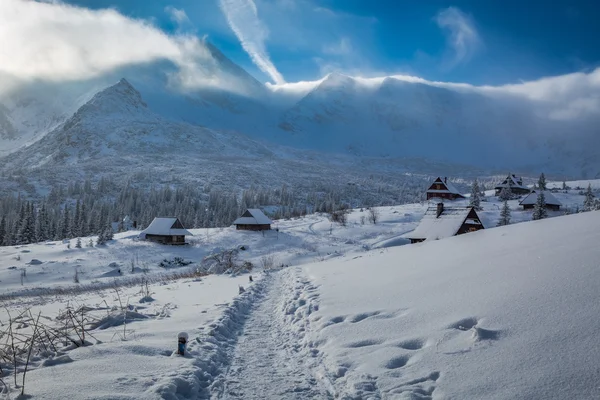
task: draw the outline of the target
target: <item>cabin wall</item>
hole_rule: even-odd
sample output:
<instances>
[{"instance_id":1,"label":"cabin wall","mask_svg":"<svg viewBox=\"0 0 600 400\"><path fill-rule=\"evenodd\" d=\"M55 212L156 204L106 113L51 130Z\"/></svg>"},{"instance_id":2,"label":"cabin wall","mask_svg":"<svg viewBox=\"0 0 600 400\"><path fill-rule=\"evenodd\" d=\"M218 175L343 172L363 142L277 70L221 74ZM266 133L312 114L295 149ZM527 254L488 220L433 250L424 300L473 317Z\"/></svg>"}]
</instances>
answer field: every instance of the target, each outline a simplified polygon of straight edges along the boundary
<instances>
[{"instance_id":1,"label":"cabin wall","mask_svg":"<svg viewBox=\"0 0 600 400\"><path fill-rule=\"evenodd\" d=\"M146 240L158 243L164 244L181 245L185 244L185 236L181 235L173 236L175 235L157 235L147 234L146 236Z\"/></svg>"},{"instance_id":2,"label":"cabin wall","mask_svg":"<svg viewBox=\"0 0 600 400\"><path fill-rule=\"evenodd\" d=\"M435 198L439 198L443 199L454 200L460 198L462 198L462 196L456 194L450 193L427 193L427 200L429 200Z\"/></svg>"},{"instance_id":3,"label":"cabin wall","mask_svg":"<svg viewBox=\"0 0 600 400\"><path fill-rule=\"evenodd\" d=\"M268 230L272 229L270 224L239 224L237 225L236 226L236 230L242 230L259 231Z\"/></svg>"},{"instance_id":4,"label":"cabin wall","mask_svg":"<svg viewBox=\"0 0 600 400\"><path fill-rule=\"evenodd\" d=\"M460 228L456 234L457 235L473 232L484 229L483 225L481 224L474 224L464 223Z\"/></svg>"}]
</instances>

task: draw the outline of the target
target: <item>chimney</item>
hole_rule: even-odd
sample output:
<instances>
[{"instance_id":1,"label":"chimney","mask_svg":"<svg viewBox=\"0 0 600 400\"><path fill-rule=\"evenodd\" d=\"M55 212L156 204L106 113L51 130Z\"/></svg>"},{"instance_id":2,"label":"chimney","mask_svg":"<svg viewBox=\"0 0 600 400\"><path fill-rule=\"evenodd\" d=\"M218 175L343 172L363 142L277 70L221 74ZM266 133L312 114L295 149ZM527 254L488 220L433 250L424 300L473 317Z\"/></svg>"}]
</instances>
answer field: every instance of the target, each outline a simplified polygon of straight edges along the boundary
<instances>
[{"instance_id":1,"label":"chimney","mask_svg":"<svg viewBox=\"0 0 600 400\"><path fill-rule=\"evenodd\" d=\"M447 183L447 177L444 177L444 183Z\"/></svg>"},{"instance_id":2,"label":"chimney","mask_svg":"<svg viewBox=\"0 0 600 400\"><path fill-rule=\"evenodd\" d=\"M440 218L439 217L443 212L444 208L444 204L440 202L440 203L437 204L437 207L436 218Z\"/></svg>"}]
</instances>

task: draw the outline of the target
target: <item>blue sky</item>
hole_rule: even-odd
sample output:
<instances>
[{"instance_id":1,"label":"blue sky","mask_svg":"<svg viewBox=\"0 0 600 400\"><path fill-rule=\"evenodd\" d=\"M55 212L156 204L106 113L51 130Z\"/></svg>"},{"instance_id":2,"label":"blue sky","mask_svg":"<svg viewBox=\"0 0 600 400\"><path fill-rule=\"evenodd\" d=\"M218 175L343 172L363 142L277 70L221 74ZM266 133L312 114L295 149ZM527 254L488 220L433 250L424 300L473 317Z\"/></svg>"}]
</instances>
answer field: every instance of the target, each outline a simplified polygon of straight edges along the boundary
<instances>
[{"instance_id":1,"label":"blue sky","mask_svg":"<svg viewBox=\"0 0 600 400\"><path fill-rule=\"evenodd\" d=\"M416 1L398 0L145 0L71 0L66 2L94 9L112 7L127 16L149 20L168 33L184 33L207 37L229 57L262 82L277 80L277 75L289 82L318 79L332 71L365 76L378 76L392 74L410 74L433 80L496 85L530 80L579 71L589 71L600 65L600 26L597 22L600 11L600 1L482 0L447 1L439 0ZM254 3L257 12L255 20L248 19L248 10L240 13L239 4ZM258 65L267 57L270 65ZM240 42L246 42L251 48L245 50ZM237 35L232 28L232 21L238 30Z\"/></svg>"}]
</instances>

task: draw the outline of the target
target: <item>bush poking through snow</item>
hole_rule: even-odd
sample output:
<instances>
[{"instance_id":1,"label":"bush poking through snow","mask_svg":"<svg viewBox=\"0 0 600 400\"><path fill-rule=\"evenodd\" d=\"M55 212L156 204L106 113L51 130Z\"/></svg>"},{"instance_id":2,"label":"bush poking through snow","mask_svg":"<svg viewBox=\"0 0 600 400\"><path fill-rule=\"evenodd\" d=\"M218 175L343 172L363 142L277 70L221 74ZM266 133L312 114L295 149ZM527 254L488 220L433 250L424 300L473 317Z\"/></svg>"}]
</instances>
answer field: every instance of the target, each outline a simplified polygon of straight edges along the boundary
<instances>
[{"instance_id":1,"label":"bush poking through snow","mask_svg":"<svg viewBox=\"0 0 600 400\"><path fill-rule=\"evenodd\" d=\"M375 225L379 221L380 217L380 213L379 210L373 207L370 207L368 213L368 221Z\"/></svg>"},{"instance_id":2,"label":"bush poking through snow","mask_svg":"<svg viewBox=\"0 0 600 400\"><path fill-rule=\"evenodd\" d=\"M202 266L208 273L217 274L237 274L251 271L253 267L252 263L248 261L244 261L242 264L238 264L239 249L235 248L233 249L229 249L216 253L214 253L204 258L202 262Z\"/></svg>"},{"instance_id":3,"label":"bush poking through snow","mask_svg":"<svg viewBox=\"0 0 600 400\"><path fill-rule=\"evenodd\" d=\"M185 260L181 257L175 257L171 260L165 259L159 263L159 267L167 269L170 268L175 268L187 266L193 263L190 261Z\"/></svg>"},{"instance_id":4,"label":"bush poking through snow","mask_svg":"<svg viewBox=\"0 0 600 400\"><path fill-rule=\"evenodd\" d=\"M274 254L266 254L268 255L263 255L260 260L261 265L264 271L265 270L269 270L273 268L275 264L275 258Z\"/></svg>"},{"instance_id":5,"label":"bush poking through snow","mask_svg":"<svg viewBox=\"0 0 600 400\"><path fill-rule=\"evenodd\" d=\"M341 209L336 211L332 211L329 216L329 219L333 222L340 224L341 226L345 226L347 225L348 217L348 210L346 209Z\"/></svg>"},{"instance_id":6,"label":"bush poking through snow","mask_svg":"<svg viewBox=\"0 0 600 400\"><path fill-rule=\"evenodd\" d=\"M12 375L14 382L14 388L20 389L20 395L24 396L25 392L27 373L31 367L30 362L33 356L47 358L51 358L60 362L68 362L69 358L63 354L70 349L91 344L85 338L90 335L88 325L90 318L88 314L90 309L85 306L75 309L69 305L65 310L60 311L56 319L43 316L39 313L35 316L28 307L13 318L7 308L8 321L1 321L0 328L0 382L3 387L2 393L10 395L10 388L3 379ZM48 360L48 365L52 365L52 361Z\"/></svg>"}]
</instances>

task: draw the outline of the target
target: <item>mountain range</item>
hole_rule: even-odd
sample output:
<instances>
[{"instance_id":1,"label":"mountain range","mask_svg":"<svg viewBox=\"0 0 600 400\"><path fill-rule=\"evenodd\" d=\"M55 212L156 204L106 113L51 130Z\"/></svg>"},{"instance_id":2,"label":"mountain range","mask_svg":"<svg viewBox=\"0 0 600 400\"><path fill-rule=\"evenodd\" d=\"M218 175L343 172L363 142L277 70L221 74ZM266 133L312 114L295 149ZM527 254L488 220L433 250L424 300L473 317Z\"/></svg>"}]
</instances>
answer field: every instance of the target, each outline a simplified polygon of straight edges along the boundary
<instances>
[{"instance_id":1,"label":"mountain range","mask_svg":"<svg viewBox=\"0 0 600 400\"><path fill-rule=\"evenodd\" d=\"M205 79L216 84L198 86L192 90L179 90L170 84L161 64L121 70L87 82L26 84L0 97L0 169L6 177L16 172L31 177L43 177L50 183L55 176L67 179L107 173L118 174L123 170L152 172L163 178L174 174L178 167L187 169L208 163L220 164L219 177L241 182L257 176L267 180L274 169L285 179L285 173L318 176L322 168L370 173L380 170L439 174L460 171L464 174L512 171L536 174L542 171L556 175L587 178L600 176L599 134L589 121L556 121L541 116L523 99L489 95L476 90L392 77L365 79L332 73L298 91L282 87L275 90L264 85L226 57L215 47L206 43L213 60L205 69ZM119 75L127 77L107 87L107 82ZM211 178L208 172L195 177Z\"/></svg>"}]
</instances>

